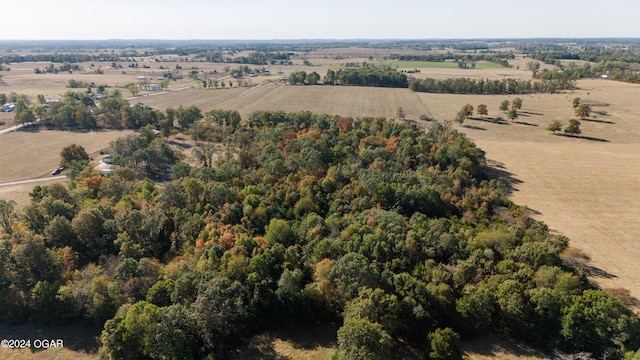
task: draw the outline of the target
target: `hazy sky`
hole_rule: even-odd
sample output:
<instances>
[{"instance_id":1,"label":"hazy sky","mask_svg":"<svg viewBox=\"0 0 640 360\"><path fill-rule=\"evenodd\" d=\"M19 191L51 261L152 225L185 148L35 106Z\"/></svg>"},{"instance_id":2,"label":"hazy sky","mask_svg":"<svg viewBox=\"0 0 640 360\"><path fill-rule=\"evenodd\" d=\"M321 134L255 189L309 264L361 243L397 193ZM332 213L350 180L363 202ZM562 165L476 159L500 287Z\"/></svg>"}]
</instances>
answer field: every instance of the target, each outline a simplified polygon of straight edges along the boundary
<instances>
[{"instance_id":1,"label":"hazy sky","mask_svg":"<svg viewBox=\"0 0 640 360\"><path fill-rule=\"evenodd\" d=\"M547 0L525 1L486 0L393 1L365 0L296 0L228 0L224 1L186 0L109 0L105 1L49 0L11 0L2 6L3 14L0 24L0 39L348 39L367 38L372 39L483 38L578 37L640 37L640 27L637 19L640 14L640 2L613 0L602 1L584 0L579 1Z\"/></svg>"}]
</instances>

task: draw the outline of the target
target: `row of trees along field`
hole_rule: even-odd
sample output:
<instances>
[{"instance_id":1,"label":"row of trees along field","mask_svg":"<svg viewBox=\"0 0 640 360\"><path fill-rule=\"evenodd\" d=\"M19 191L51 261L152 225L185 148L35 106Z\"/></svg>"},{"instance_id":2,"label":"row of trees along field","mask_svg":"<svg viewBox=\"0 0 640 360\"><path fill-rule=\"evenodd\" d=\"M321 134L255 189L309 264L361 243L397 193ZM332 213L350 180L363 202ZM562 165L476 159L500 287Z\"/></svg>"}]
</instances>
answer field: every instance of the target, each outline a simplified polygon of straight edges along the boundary
<instances>
[{"instance_id":1,"label":"row of trees along field","mask_svg":"<svg viewBox=\"0 0 640 360\"><path fill-rule=\"evenodd\" d=\"M497 80L464 78L452 78L441 80L431 78L421 79L411 78L409 82L409 89L418 92L465 94L516 94L539 93L552 93L563 90L571 89L575 88L575 81L563 78L546 78L541 81L534 81L511 78Z\"/></svg>"},{"instance_id":2,"label":"row of trees along field","mask_svg":"<svg viewBox=\"0 0 640 360\"><path fill-rule=\"evenodd\" d=\"M640 48L636 46L611 46L607 47L601 46L585 46L581 51L558 45L552 47L536 45L521 46L521 50L533 59L556 65L559 69L545 69L535 76L540 79L567 78L574 80L585 78L598 78L603 75L607 75L611 79L635 83L640 82L640 66L638 62L640 58ZM561 60L578 60L589 62L578 66L574 61L564 65Z\"/></svg>"},{"instance_id":3,"label":"row of trees along field","mask_svg":"<svg viewBox=\"0 0 640 360\"><path fill-rule=\"evenodd\" d=\"M487 52L475 53L455 53L449 52L445 54L430 54L426 55L406 54L392 54L388 57L393 60L406 61L417 61L440 62L444 62L448 60L453 60L462 63L468 62L487 61L495 63L507 68L511 67L508 61L510 59L514 59L516 55L512 52L499 52L485 51Z\"/></svg>"},{"instance_id":4,"label":"row of trees along field","mask_svg":"<svg viewBox=\"0 0 640 360\"><path fill-rule=\"evenodd\" d=\"M47 103L43 95L38 95L34 100L25 95L13 93L9 95L0 94L0 100L4 99L16 103L14 122L19 123L27 123L39 119L37 126L42 126L52 129L96 129L100 128L117 129L138 129L146 125L152 125L168 135L171 130L174 119L179 123L192 122L202 117L199 109L194 111L193 107L172 109L164 113L141 104L131 105L123 98L122 93L118 88L105 92L97 107L93 98L86 92L71 91L66 93L61 101Z\"/></svg>"},{"instance_id":5,"label":"row of trees along field","mask_svg":"<svg viewBox=\"0 0 640 360\"><path fill-rule=\"evenodd\" d=\"M87 166L67 183L34 187L30 203L16 215L12 202L0 200L0 224L5 229L0 242L0 318L3 324L37 323L53 325L79 321L103 326L101 355L106 359L177 359L228 358L249 337L270 328L322 321L339 321L335 359L389 359L398 347L410 346L432 359L460 358L459 341L490 332L546 350L585 351L617 359L640 347L640 320L620 302L587 281L583 272L562 259L568 239L550 233L544 224L528 218L529 212L506 199L504 183L487 178L485 154L460 133L437 121L425 129L379 117L352 118L300 112L257 111L243 121L235 111L217 110L178 129L193 134L200 143L196 152L217 145L226 150L197 166L178 161L172 168L171 181L156 183L148 179L140 180L134 157L159 150L153 141L167 142L162 135L154 139L147 125L138 136L113 143L120 166L113 176L103 177Z\"/></svg>"},{"instance_id":6,"label":"row of trees along field","mask_svg":"<svg viewBox=\"0 0 640 360\"><path fill-rule=\"evenodd\" d=\"M405 74L389 68L363 67L361 68L351 68L336 70L328 70L323 80L323 84L328 85L360 86L406 88L418 92L464 94L516 94L539 93L550 93L575 88L575 80L560 76L556 77L550 76L538 81L525 80L510 78L497 80L462 78L451 78L443 80L428 78L424 79L410 78ZM303 71L290 73L289 80L290 84L295 84L317 85L321 77L315 71L308 74Z\"/></svg>"}]
</instances>

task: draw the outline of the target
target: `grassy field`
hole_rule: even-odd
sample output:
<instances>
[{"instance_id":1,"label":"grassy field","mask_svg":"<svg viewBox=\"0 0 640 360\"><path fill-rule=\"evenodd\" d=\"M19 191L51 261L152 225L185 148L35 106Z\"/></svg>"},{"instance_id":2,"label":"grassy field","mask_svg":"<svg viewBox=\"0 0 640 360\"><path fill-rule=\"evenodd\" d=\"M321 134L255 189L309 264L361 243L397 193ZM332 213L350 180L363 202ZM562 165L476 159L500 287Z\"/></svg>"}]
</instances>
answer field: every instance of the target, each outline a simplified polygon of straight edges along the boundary
<instances>
[{"instance_id":1,"label":"grassy field","mask_svg":"<svg viewBox=\"0 0 640 360\"><path fill-rule=\"evenodd\" d=\"M636 267L640 252L640 221L640 124L637 120L640 113L640 86L598 79L578 81L579 90L558 94L539 94L522 96L523 108L516 122L493 122L494 117L507 117L497 109L502 100L511 100L516 96L493 96L414 93L406 89L276 85L275 81L248 88L206 89L189 89L136 98L133 102L142 102L163 110L169 107L197 105L205 112L212 109L237 109L245 119L252 111L264 109L295 111L309 110L314 112L352 116L384 116L394 119L401 107L409 119L418 120L423 114L439 120L452 120L464 103L488 105L488 119L472 118L455 127L464 132L485 151L497 174L508 182L513 200L532 209L535 218L542 220L555 232L568 236L575 251L582 251L590 260L584 267L603 288L627 288L633 297L640 298L640 274ZM56 166L61 148L72 143L84 145L90 153L97 151L122 134L108 132L82 133L39 131L0 135L0 182L47 175ZM11 70L15 79L5 73L5 80L9 85L2 88L0 92L11 91L37 93L44 91L54 94L63 93L66 77L84 79L70 75L50 75L35 80L31 65L25 64L20 73L17 66ZM546 128L553 119L566 124L574 116L571 100L576 97L602 105L593 108L601 113L581 122L582 137L569 137L549 134ZM307 350L315 355L303 356L293 340L278 334L266 334L256 340L256 348L262 347L274 356L266 358L323 358L332 344ZM415 76L443 78L460 76L493 78L516 77L530 79L530 72L514 68L487 69L427 68ZM524 355L506 344L487 350L478 349L472 344L466 348L470 359L538 357L525 351ZM18 187L0 187L0 198L25 199L33 185L22 185ZM86 75L88 79L100 79L125 84L135 76L114 71L103 75ZM283 73L304 70L303 66L282 67ZM252 78L254 85L277 77ZM0 358L11 358L12 354L0 352ZM523 63L523 58L513 63Z\"/></svg>"},{"instance_id":2,"label":"grassy field","mask_svg":"<svg viewBox=\"0 0 640 360\"><path fill-rule=\"evenodd\" d=\"M102 131L80 132L36 130L34 131L18 131L0 135L0 174L0 183L34 178L51 176L51 170L58 166L60 159L60 153L63 147L74 143L84 147L89 155L97 159L101 156L98 151L108 146L111 141L118 137L131 133L130 131Z\"/></svg>"},{"instance_id":3,"label":"grassy field","mask_svg":"<svg viewBox=\"0 0 640 360\"><path fill-rule=\"evenodd\" d=\"M10 349L0 348L0 358L4 360L21 360L25 359L34 360L91 360L98 359L97 352L99 344L97 337L100 333L100 329L96 328L88 328L81 326L69 326L49 328L32 325L23 325L14 327L0 326L0 339L18 339L31 340L31 349ZM58 344L56 340L62 340L62 347L52 347L45 349L41 348L37 349L36 346L41 347L43 338L50 341L54 339L54 343ZM41 340L36 344L35 339Z\"/></svg>"},{"instance_id":4,"label":"grassy field","mask_svg":"<svg viewBox=\"0 0 640 360\"><path fill-rule=\"evenodd\" d=\"M388 61L386 62L380 62L381 65L388 66L393 68L406 69L419 69L442 68L458 68L458 63L450 61L442 62L420 61ZM493 63L484 61L476 62L475 69L503 69L504 67L498 64Z\"/></svg>"},{"instance_id":5,"label":"grassy field","mask_svg":"<svg viewBox=\"0 0 640 360\"><path fill-rule=\"evenodd\" d=\"M60 159L60 153L63 147L74 143L84 147L91 157L96 161L101 158L99 151L108 146L111 141L119 137L132 133L131 131L104 131L82 132L58 131L40 130L36 131L18 131L0 135L0 183L11 182L21 180L51 177L51 170L58 166ZM35 185L45 185L65 180L42 180L42 181L10 186L0 186L0 199L16 201L19 210L29 203L29 194Z\"/></svg>"}]
</instances>

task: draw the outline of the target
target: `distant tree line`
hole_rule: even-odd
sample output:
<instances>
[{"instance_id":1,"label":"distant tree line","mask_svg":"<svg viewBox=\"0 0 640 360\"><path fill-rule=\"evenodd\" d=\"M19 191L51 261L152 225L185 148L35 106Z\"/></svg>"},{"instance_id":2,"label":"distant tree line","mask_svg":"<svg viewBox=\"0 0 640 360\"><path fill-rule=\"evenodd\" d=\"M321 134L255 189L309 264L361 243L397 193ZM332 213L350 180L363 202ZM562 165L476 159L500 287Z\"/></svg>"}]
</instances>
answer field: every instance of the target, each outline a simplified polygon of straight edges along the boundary
<instances>
[{"instance_id":1,"label":"distant tree line","mask_svg":"<svg viewBox=\"0 0 640 360\"><path fill-rule=\"evenodd\" d=\"M288 64L293 53L289 52L271 52L255 51L246 56L231 56L220 50L214 51L209 49L209 51L198 53L195 59L203 59L209 62L230 63L261 65Z\"/></svg>"},{"instance_id":2,"label":"distant tree line","mask_svg":"<svg viewBox=\"0 0 640 360\"><path fill-rule=\"evenodd\" d=\"M537 74L537 78L542 79L554 79L574 81L578 79L589 78L598 78L606 74L610 79L615 80L634 83L640 83L640 65L636 63L630 63L621 61L609 60L602 60L594 65L587 63L581 66L571 63L565 66L559 66L559 69L545 69Z\"/></svg>"},{"instance_id":3,"label":"distant tree line","mask_svg":"<svg viewBox=\"0 0 640 360\"><path fill-rule=\"evenodd\" d=\"M324 79L325 84L353 86L389 87L400 88L404 88L408 87L408 79L406 75L390 68L382 68L365 67L361 68L354 68L340 69L336 71L329 69Z\"/></svg>"},{"instance_id":4,"label":"distant tree line","mask_svg":"<svg viewBox=\"0 0 640 360\"><path fill-rule=\"evenodd\" d=\"M486 61L498 64L504 67L510 67L508 60L516 58L513 52L505 53L487 53L465 54L455 54L450 52L446 54L430 54L426 55L404 54L391 54L390 59L402 61L418 61L439 62L443 62L448 60L463 61L469 62L472 61Z\"/></svg>"},{"instance_id":5,"label":"distant tree line","mask_svg":"<svg viewBox=\"0 0 640 360\"><path fill-rule=\"evenodd\" d=\"M8 54L0 56L0 63L8 64L12 63L35 62L69 63L77 63L95 61L119 61L121 57L119 54L112 54L102 53L98 54L78 53L64 54L66 53L52 53L50 54Z\"/></svg>"},{"instance_id":6,"label":"distant tree line","mask_svg":"<svg viewBox=\"0 0 640 360\"><path fill-rule=\"evenodd\" d=\"M409 82L409 89L418 92L443 93L460 94L516 94L539 93L551 93L562 90L572 89L575 82L562 79L551 79L539 81L534 81L511 78L497 80L464 78L451 78L443 80L430 78L424 79L411 78Z\"/></svg>"},{"instance_id":7,"label":"distant tree line","mask_svg":"<svg viewBox=\"0 0 640 360\"><path fill-rule=\"evenodd\" d=\"M640 46L621 46L585 46L579 49L564 47L545 48L529 47L523 47L521 50L532 58L550 64L555 64L557 60L581 60L591 62L599 62L605 60L616 61L620 61L628 63L638 63L640 60Z\"/></svg>"},{"instance_id":8,"label":"distant tree line","mask_svg":"<svg viewBox=\"0 0 640 360\"><path fill-rule=\"evenodd\" d=\"M574 88L576 82L565 77L552 78L536 81L508 78L499 80L463 78L451 78L443 80L428 78L424 79L410 78L405 74L394 69L369 66L365 63L364 67L341 69L336 71L329 69L323 79L323 84L328 85L362 86L381 87L408 88L413 91L420 92L462 94L516 94L539 93L550 93ZM309 75L305 71L292 73L289 78L290 84L315 84L315 75L310 82Z\"/></svg>"},{"instance_id":9,"label":"distant tree line","mask_svg":"<svg viewBox=\"0 0 640 360\"><path fill-rule=\"evenodd\" d=\"M635 83L640 83L640 47L631 45L627 46L585 46L579 50L558 45L530 45L521 47L522 51L528 54L533 59L558 66L558 69L545 69L537 75L539 79L564 78L573 80L585 78L597 78L606 74L610 79ZM563 65L561 60L579 60L591 62L580 66L574 63Z\"/></svg>"},{"instance_id":10,"label":"distant tree line","mask_svg":"<svg viewBox=\"0 0 640 360\"><path fill-rule=\"evenodd\" d=\"M45 68L35 68L34 71L37 74L53 73L56 74L60 72L65 72L76 71L81 70L81 66L78 64L73 64L69 62L65 62L61 65L56 67L53 63L49 64L50 65Z\"/></svg>"},{"instance_id":11,"label":"distant tree line","mask_svg":"<svg viewBox=\"0 0 640 360\"><path fill-rule=\"evenodd\" d=\"M314 71L310 73L306 73L305 71L301 71L297 72L292 72L289 76L289 83L293 85L299 84L314 85L318 84L321 78L319 74Z\"/></svg>"}]
</instances>

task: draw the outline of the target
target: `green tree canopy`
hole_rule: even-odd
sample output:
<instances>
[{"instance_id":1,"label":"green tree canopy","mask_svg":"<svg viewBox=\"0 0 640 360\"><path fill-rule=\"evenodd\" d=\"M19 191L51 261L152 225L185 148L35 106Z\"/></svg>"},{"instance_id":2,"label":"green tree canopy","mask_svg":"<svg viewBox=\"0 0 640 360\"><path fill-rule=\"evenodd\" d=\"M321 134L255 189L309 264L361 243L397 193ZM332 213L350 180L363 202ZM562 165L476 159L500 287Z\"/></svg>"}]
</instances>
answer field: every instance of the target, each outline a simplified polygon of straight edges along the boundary
<instances>
[{"instance_id":1,"label":"green tree canopy","mask_svg":"<svg viewBox=\"0 0 640 360\"><path fill-rule=\"evenodd\" d=\"M83 166L89 163L90 158L86 151L82 146L76 144L72 144L63 148L60 154L61 158L60 162L60 166L68 167L75 163L78 163Z\"/></svg>"},{"instance_id":2,"label":"green tree canopy","mask_svg":"<svg viewBox=\"0 0 640 360\"><path fill-rule=\"evenodd\" d=\"M18 219L17 213L15 211L16 202L12 200L8 200L0 199L0 225L5 233L11 235L12 233L12 225L14 221Z\"/></svg>"},{"instance_id":3,"label":"green tree canopy","mask_svg":"<svg viewBox=\"0 0 640 360\"><path fill-rule=\"evenodd\" d=\"M553 120L549 125L547 128L547 131L550 131L555 134L558 131L562 130L562 125L560 121L558 120Z\"/></svg>"},{"instance_id":4,"label":"green tree canopy","mask_svg":"<svg viewBox=\"0 0 640 360\"><path fill-rule=\"evenodd\" d=\"M580 124L579 120L574 119L570 119L569 122L568 126L565 128L564 132L569 135L577 135L581 133Z\"/></svg>"}]
</instances>

